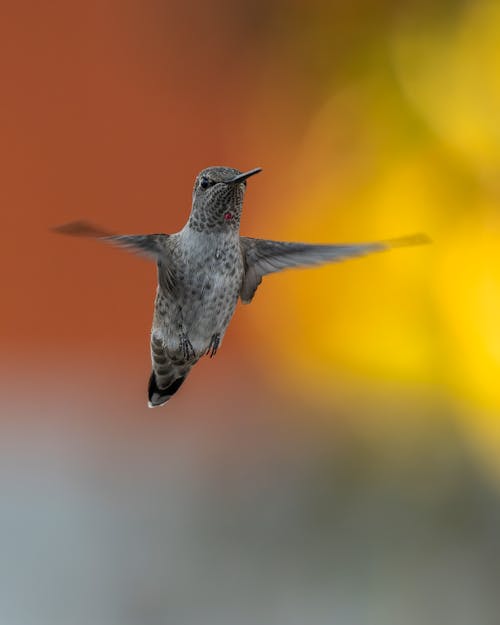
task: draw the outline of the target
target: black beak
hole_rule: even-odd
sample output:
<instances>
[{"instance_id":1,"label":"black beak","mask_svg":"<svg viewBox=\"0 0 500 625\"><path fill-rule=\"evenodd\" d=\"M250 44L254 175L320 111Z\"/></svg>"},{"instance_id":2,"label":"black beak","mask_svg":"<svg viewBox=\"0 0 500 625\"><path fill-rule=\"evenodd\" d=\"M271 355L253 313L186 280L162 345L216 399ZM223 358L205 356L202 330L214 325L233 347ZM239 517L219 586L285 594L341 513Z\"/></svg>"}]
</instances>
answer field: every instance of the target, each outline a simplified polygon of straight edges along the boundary
<instances>
[{"instance_id":1,"label":"black beak","mask_svg":"<svg viewBox=\"0 0 500 625\"><path fill-rule=\"evenodd\" d=\"M253 169L248 171L240 174L231 179L230 179L224 182L227 184L232 184L241 183L251 176L252 176L262 171L262 168L255 168Z\"/></svg>"}]
</instances>

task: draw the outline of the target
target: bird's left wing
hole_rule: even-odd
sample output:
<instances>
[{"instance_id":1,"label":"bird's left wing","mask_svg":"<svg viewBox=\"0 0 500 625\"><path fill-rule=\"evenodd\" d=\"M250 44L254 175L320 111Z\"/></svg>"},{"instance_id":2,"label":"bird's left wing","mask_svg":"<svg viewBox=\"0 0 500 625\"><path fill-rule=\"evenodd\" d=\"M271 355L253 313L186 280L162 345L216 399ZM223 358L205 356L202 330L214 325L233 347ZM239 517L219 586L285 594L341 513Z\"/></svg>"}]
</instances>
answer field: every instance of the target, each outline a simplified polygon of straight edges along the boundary
<instances>
[{"instance_id":1,"label":"bird's left wing","mask_svg":"<svg viewBox=\"0 0 500 625\"><path fill-rule=\"evenodd\" d=\"M158 261L165 249L165 242L169 235L165 234L125 235L116 235L99 227L84 221L75 221L53 228L53 231L66 235L96 238L108 243L119 246L140 254L150 259Z\"/></svg>"},{"instance_id":2,"label":"bird's left wing","mask_svg":"<svg viewBox=\"0 0 500 625\"><path fill-rule=\"evenodd\" d=\"M378 252L398 247L428 243L428 236L421 234L416 234L410 236L369 243L327 245L286 242L240 237L245 272L240 296L243 303L249 303L252 299L257 288L266 274L277 272L289 268L310 266L332 262L337 262L371 253Z\"/></svg>"}]
</instances>

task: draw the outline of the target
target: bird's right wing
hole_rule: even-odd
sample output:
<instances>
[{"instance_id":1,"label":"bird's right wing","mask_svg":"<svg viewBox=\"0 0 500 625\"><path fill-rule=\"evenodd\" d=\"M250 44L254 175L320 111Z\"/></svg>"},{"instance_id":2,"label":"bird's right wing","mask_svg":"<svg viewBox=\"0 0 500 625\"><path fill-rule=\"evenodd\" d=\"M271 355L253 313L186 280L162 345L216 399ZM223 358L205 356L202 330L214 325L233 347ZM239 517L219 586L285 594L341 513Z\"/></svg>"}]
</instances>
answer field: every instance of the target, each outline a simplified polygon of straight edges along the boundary
<instances>
[{"instance_id":1,"label":"bird's right wing","mask_svg":"<svg viewBox=\"0 0 500 625\"><path fill-rule=\"evenodd\" d=\"M334 244L330 245L297 243L240 237L245 273L240 295L242 303L249 303L252 299L257 288L266 274L277 272L289 268L311 266L331 262L340 262L347 259L399 247L428 243L429 239L423 233L410 236L370 243L348 244Z\"/></svg>"},{"instance_id":2,"label":"bird's right wing","mask_svg":"<svg viewBox=\"0 0 500 625\"><path fill-rule=\"evenodd\" d=\"M165 234L125 235L116 235L99 227L84 221L75 221L53 228L55 232L68 235L95 238L111 244L119 246L142 255L152 260L159 261L165 251L165 243L169 235Z\"/></svg>"}]
</instances>

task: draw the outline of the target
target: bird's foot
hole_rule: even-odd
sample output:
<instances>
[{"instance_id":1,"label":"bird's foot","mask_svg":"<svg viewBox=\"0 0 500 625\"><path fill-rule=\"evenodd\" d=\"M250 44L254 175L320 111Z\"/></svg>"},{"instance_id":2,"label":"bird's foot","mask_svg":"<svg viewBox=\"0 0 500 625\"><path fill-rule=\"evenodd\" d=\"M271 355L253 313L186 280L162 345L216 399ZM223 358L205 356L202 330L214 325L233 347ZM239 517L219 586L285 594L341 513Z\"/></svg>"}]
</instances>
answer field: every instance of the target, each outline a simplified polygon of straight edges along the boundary
<instances>
[{"instance_id":1,"label":"bird's foot","mask_svg":"<svg viewBox=\"0 0 500 625\"><path fill-rule=\"evenodd\" d=\"M205 353L210 355L210 358L214 357L217 352L220 342L220 335L221 334L217 333L213 335L212 335L210 343Z\"/></svg>"},{"instance_id":2,"label":"bird's foot","mask_svg":"<svg viewBox=\"0 0 500 625\"><path fill-rule=\"evenodd\" d=\"M193 347L187 335L183 333L178 336L180 341L179 350L182 352L183 356L186 361L195 358L196 355Z\"/></svg>"}]
</instances>

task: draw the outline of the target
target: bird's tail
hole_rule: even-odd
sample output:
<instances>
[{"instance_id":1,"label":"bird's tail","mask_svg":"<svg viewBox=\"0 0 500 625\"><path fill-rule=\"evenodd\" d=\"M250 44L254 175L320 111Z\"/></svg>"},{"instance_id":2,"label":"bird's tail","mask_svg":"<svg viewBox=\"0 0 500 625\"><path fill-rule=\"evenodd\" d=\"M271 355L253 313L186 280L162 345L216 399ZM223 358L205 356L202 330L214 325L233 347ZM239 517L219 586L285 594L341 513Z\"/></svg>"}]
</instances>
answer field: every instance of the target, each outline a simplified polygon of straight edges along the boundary
<instances>
[{"instance_id":1,"label":"bird's tail","mask_svg":"<svg viewBox=\"0 0 500 625\"><path fill-rule=\"evenodd\" d=\"M187 361L184 357L174 358L166 352L161 334L153 330L151 337L151 346L152 372L149 380L148 389L148 404L151 408L163 405L176 393L186 378L196 360Z\"/></svg>"},{"instance_id":2,"label":"bird's tail","mask_svg":"<svg viewBox=\"0 0 500 625\"><path fill-rule=\"evenodd\" d=\"M172 381L165 386L160 386L159 383L163 380L163 376L157 376L153 370L149 379L148 388L148 406L151 408L162 406L175 394L187 377L187 372L177 377L173 377Z\"/></svg>"}]
</instances>

